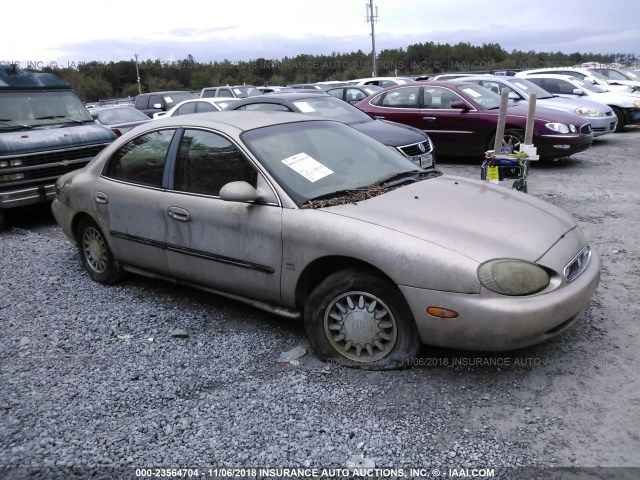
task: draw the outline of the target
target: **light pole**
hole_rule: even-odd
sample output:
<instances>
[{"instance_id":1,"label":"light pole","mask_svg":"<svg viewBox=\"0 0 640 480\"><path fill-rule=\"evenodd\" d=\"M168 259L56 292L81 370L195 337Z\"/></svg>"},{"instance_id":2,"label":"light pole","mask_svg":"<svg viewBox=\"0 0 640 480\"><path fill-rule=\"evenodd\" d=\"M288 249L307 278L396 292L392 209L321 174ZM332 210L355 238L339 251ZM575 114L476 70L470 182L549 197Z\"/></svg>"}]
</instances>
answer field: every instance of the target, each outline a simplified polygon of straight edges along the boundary
<instances>
[{"instance_id":1,"label":"light pole","mask_svg":"<svg viewBox=\"0 0 640 480\"><path fill-rule=\"evenodd\" d=\"M136 72L139 94L141 94L141 85L138 64L138 54L136 53L134 54L135 60Z\"/></svg>"},{"instance_id":2,"label":"light pole","mask_svg":"<svg viewBox=\"0 0 640 480\"><path fill-rule=\"evenodd\" d=\"M367 22L371 24L372 50L372 61L373 69L372 76L377 77L376 55L375 38L375 23L378 18L378 10L376 5L374 14L374 7L373 0L370 0L370 3L366 5L367 17Z\"/></svg>"}]
</instances>

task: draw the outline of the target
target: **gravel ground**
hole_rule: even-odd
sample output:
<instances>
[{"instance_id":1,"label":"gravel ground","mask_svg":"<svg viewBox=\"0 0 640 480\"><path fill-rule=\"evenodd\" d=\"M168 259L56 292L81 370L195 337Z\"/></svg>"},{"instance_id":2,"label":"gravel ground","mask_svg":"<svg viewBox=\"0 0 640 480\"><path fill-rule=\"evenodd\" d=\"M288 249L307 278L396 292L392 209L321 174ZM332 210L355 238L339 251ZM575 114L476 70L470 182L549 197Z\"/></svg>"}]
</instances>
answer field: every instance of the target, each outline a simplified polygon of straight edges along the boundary
<instances>
[{"instance_id":1,"label":"gravel ground","mask_svg":"<svg viewBox=\"0 0 640 480\"><path fill-rule=\"evenodd\" d=\"M82 268L75 247L68 243L47 213L22 220L0 236L0 326L0 478L136 478L135 468L199 468L199 477L209 477L208 468L285 467L347 469L355 464L380 468L425 468L425 476L436 466L443 476L456 476L455 468L495 468L495 478L541 478L544 473L562 472L561 478L640 478L639 285L640 276L638 158L640 128L627 128L624 132L596 140L591 150L562 161L535 165L529 178L529 192L571 212L604 259L601 285L581 319L571 330L544 344L510 353L486 354L424 347L414 366L404 371L366 372L320 363L310 350L301 322L283 319L222 298L136 276L109 287L92 282ZM442 161L443 172L479 178L479 163L466 161ZM280 354L302 346L308 353L292 362L279 362ZM598 470L591 467L635 467ZM542 467L566 467L559 471Z\"/></svg>"}]
</instances>

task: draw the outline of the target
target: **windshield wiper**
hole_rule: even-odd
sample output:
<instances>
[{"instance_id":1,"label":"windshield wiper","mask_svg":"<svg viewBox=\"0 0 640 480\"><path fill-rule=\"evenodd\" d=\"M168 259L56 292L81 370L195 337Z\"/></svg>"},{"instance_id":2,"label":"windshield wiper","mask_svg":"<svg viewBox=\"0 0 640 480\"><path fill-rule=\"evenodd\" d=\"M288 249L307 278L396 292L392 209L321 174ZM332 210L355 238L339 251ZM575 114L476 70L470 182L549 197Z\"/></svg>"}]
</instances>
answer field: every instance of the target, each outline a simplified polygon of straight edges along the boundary
<instances>
[{"instance_id":1,"label":"windshield wiper","mask_svg":"<svg viewBox=\"0 0 640 480\"><path fill-rule=\"evenodd\" d=\"M411 182L411 183L419 181L419 176L423 173L429 173L425 171L415 170L411 170L413 171L402 172L394 175L382 181L377 184L384 188L390 188L399 185L403 183Z\"/></svg>"},{"instance_id":2,"label":"windshield wiper","mask_svg":"<svg viewBox=\"0 0 640 480\"><path fill-rule=\"evenodd\" d=\"M64 115L49 115L47 116L37 117L36 120L48 120L59 119L63 119L67 120L67 123L73 123L82 124L85 122L84 121L76 119L74 119Z\"/></svg>"},{"instance_id":3,"label":"windshield wiper","mask_svg":"<svg viewBox=\"0 0 640 480\"><path fill-rule=\"evenodd\" d=\"M340 190L332 192L313 197L308 200L309 201L323 200L333 198L353 195L362 192L367 191L370 187L357 187L359 188Z\"/></svg>"},{"instance_id":4,"label":"windshield wiper","mask_svg":"<svg viewBox=\"0 0 640 480\"><path fill-rule=\"evenodd\" d=\"M3 129L12 128L16 129L19 128L26 129L30 129L34 128L30 125L15 122L14 120L8 119L0 119L0 122L7 123L11 122L10 123L12 124L6 126L6 127L2 126Z\"/></svg>"}]
</instances>

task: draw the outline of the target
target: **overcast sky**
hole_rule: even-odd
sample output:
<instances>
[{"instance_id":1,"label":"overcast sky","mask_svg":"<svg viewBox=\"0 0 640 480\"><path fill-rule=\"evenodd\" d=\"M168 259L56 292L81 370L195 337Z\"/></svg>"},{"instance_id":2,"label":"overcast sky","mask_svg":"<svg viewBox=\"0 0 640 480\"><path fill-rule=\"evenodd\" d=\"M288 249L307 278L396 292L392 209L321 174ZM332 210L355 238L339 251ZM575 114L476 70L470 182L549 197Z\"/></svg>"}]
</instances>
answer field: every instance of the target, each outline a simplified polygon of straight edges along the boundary
<instances>
[{"instance_id":1,"label":"overcast sky","mask_svg":"<svg viewBox=\"0 0 640 480\"><path fill-rule=\"evenodd\" d=\"M3 2L1 27L0 64L19 62L24 67L26 62L43 66L57 64L62 67L78 62L131 60L136 52L140 59L171 61L183 59L191 53L197 62L246 61L259 58L280 59L305 53L316 54L346 53L356 51L371 52L371 30L365 20L367 0L187 0L169 3L144 0L60 0ZM640 2L615 0L538 0L529 2L486 0L376 0L379 17L376 26L376 48L378 52L385 49L404 48L415 43L499 43L504 49L542 52L629 53L640 56Z\"/></svg>"}]
</instances>

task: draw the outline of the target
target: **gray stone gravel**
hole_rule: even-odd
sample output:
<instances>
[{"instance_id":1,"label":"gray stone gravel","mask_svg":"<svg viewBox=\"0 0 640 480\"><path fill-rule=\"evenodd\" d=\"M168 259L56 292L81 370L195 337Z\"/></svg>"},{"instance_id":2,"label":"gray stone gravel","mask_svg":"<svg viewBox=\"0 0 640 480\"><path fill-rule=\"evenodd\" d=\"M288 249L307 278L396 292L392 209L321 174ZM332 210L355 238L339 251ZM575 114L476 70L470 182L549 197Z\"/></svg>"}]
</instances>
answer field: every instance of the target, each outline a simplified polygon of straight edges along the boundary
<instances>
[{"instance_id":1,"label":"gray stone gravel","mask_svg":"<svg viewBox=\"0 0 640 480\"><path fill-rule=\"evenodd\" d=\"M136 276L108 287L93 282L82 269L76 250L50 220L37 228L26 225L0 233L0 478L135 478L134 468L200 468L243 467L283 467L346 468L356 460L383 468L498 468L496 478L525 478L526 469L505 470L509 467L638 467L638 331L637 278L640 262L637 241L637 203L615 217L625 200L609 206L578 201L553 179L569 170L599 178L600 154L595 147L569 164L545 165L532 173L531 192L567 208L577 218L604 258L603 282L587 311L573 329L550 342L518 352L484 354L424 348L412 369L388 372L364 372L318 362L309 345L300 322L283 319L222 298ZM609 140L626 175L638 174L633 165L640 129ZM476 175L477 165L454 162L442 165L447 173ZM592 194L617 199L618 181L591 189ZM308 353L290 362L279 362L282 353L300 346ZM624 226L629 212L636 212L635 234ZM627 261L621 264L619 251L627 253Z\"/></svg>"}]
</instances>

